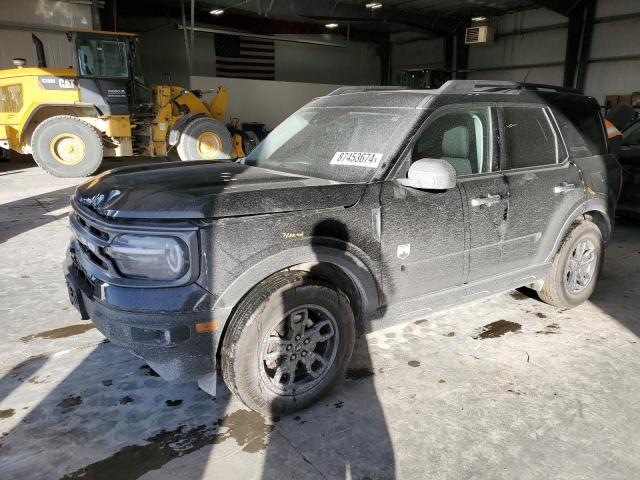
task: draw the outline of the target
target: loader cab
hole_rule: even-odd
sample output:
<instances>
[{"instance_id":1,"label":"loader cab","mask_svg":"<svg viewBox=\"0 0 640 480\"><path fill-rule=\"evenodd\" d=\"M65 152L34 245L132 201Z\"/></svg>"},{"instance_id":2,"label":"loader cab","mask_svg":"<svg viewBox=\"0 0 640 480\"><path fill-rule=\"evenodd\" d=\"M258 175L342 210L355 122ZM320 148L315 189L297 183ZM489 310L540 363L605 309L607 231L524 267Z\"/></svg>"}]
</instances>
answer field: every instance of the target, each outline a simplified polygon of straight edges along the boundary
<instances>
[{"instance_id":1,"label":"loader cab","mask_svg":"<svg viewBox=\"0 0 640 480\"><path fill-rule=\"evenodd\" d=\"M81 101L94 104L100 111L102 115L127 115L131 113L135 105L149 101L150 97L137 61L137 37L133 34L91 31L75 31L70 33L70 39L74 48L74 67L78 74L78 80L79 92Z\"/></svg>"}]
</instances>

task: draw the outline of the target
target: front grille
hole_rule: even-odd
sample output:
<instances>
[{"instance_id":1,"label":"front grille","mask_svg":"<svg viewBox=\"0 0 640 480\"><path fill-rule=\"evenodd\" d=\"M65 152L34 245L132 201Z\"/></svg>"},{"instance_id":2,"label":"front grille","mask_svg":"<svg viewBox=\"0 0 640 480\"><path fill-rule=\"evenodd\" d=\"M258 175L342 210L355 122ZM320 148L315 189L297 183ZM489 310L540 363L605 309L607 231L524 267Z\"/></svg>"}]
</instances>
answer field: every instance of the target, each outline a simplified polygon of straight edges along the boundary
<instances>
[{"instance_id":1,"label":"front grille","mask_svg":"<svg viewBox=\"0 0 640 480\"><path fill-rule=\"evenodd\" d=\"M113 264L107 255L105 254L104 249L116 235L112 232L106 231L102 226L92 221L89 217L82 214L78 209L74 208L70 215L70 224L71 228L75 234L75 241L77 245L77 251L80 255L77 259L81 266L88 270L96 276L103 278L117 276L118 274ZM104 275L95 275L96 270Z\"/></svg>"}]
</instances>

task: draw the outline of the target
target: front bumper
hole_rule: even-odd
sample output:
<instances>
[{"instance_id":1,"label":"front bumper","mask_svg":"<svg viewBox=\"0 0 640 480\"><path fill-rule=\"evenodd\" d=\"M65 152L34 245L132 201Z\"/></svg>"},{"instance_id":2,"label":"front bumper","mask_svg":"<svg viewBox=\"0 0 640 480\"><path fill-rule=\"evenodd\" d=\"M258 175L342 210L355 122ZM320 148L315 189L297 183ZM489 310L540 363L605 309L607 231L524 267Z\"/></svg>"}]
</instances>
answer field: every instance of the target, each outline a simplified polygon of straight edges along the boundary
<instances>
[{"instance_id":1,"label":"front bumper","mask_svg":"<svg viewBox=\"0 0 640 480\"><path fill-rule=\"evenodd\" d=\"M214 373L216 365L216 354L221 331L201 333L196 332L195 324L216 320L210 307L214 303L211 294L194 283L181 287L157 288L124 287L111 285L89 277L74 260L74 244L68 250L64 266L64 274L68 285L71 303L78 309L83 319L91 319L96 326L112 343L122 346L143 359L164 379L175 382L194 381Z\"/></svg>"}]
</instances>

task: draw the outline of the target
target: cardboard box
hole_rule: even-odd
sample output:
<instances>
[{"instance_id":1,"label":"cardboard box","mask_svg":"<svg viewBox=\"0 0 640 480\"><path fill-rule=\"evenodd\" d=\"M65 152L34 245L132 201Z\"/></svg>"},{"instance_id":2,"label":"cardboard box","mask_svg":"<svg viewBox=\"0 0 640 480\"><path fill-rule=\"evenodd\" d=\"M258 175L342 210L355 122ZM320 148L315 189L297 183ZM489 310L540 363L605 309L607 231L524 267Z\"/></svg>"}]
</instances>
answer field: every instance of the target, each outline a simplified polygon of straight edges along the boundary
<instances>
[{"instance_id":1,"label":"cardboard box","mask_svg":"<svg viewBox=\"0 0 640 480\"><path fill-rule=\"evenodd\" d=\"M632 105L632 96L630 95L622 95L618 97L618 104L621 104Z\"/></svg>"},{"instance_id":2,"label":"cardboard box","mask_svg":"<svg viewBox=\"0 0 640 480\"><path fill-rule=\"evenodd\" d=\"M618 104L618 100L619 96L617 95L607 95L605 98L605 105L608 106L614 106Z\"/></svg>"}]
</instances>

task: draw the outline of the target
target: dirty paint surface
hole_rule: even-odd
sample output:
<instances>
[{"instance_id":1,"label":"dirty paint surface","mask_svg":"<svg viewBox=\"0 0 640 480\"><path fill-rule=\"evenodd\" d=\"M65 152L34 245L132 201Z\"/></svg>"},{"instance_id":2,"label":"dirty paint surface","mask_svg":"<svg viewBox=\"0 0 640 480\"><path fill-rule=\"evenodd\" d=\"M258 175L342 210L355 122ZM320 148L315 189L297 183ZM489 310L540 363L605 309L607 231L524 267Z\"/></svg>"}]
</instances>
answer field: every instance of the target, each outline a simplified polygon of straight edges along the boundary
<instances>
[{"instance_id":1,"label":"dirty paint surface","mask_svg":"<svg viewBox=\"0 0 640 480\"><path fill-rule=\"evenodd\" d=\"M22 342L20 337L80 322L68 301L66 289L60 278L60 265L68 236L66 221L51 209L64 207L73 191L69 180L51 178L34 167L14 175L0 177L0 257L13 259L0 265L0 315L9 334L0 338L0 410L14 410L15 414L0 421L0 479L13 480L73 476L86 469L86 478L104 478L102 471L114 471L109 480L124 478L132 468L141 479L174 478L189 480L369 479L482 478L513 480L608 478L640 479L640 413L636 401L640 396L640 268L640 227L618 222L614 240L607 252L602 282L591 302L572 310L555 309L530 298L515 299L506 294L468 306L431 315L420 324L409 322L360 339L350 367L351 373L365 371L364 380L347 379L317 405L268 426L269 433L256 452L248 452L230 436L217 443L213 437L227 434L217 421L245 407L218 381L218 397L215 401L192 385L172 385L140 369L142 362L112 344L106 344L97 330L65 338ZM518 335L480 342L472 337L498 318L521 324ZM47 189L60 190L56 205L33 201ZM66 414L58 404L69 396L79 396L83 401ZM554 323L561 326L559 335L539 335ZM408 359L419 361L424 368L408 368ZM136 401L122 406L117 401L128 395ZM165 401L183 399L182 405L169 408ZM37 292L37 300L21 294L26 290ZM23 184L8 182L24 174ZM134 466L140 454L141 470ZM453 330L455 337L442 337Z\"/></svg>"}]
</instances>

